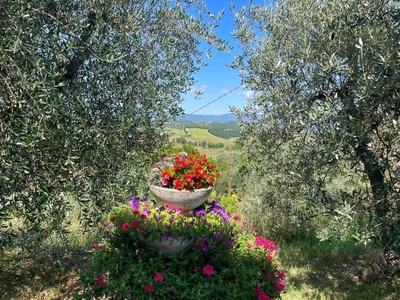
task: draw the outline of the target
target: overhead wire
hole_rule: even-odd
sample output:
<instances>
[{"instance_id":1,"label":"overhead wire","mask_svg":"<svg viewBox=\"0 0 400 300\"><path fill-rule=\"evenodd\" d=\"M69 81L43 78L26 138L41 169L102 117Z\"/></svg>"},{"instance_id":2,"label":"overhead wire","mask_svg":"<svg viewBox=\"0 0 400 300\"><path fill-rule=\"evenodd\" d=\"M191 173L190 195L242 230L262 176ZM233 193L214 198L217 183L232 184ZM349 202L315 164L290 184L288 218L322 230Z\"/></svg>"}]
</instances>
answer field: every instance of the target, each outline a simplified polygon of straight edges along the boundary
<instances>
[{"instance_id":1,"label":"overhead wire","mask_svg":"<svg viewBox=\"0 0 400 300\"><path fill-rule=\"evenodd\" d=\"M224 94L213 100L199 108L188 114L185 114L185 116L188 116L193 114L199 111L215 102L228 95L234 91L238 89L243 86L242 84L230 90Z\"/></svg>"}]
</instances>

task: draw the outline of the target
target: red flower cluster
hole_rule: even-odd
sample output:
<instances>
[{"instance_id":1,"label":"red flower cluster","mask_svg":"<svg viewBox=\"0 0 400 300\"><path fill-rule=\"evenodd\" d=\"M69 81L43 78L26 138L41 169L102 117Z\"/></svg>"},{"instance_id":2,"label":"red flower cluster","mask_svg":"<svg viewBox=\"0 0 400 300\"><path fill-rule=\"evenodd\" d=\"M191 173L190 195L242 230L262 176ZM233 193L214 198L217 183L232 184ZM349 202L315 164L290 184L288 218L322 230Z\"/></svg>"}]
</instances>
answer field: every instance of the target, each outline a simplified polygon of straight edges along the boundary
<instances>
[{"instance_id":1,"label":"red flower cluster","mask_svg":"<svg viewBox=\"0 0 400 300\"><path fill-rule=\"evenodd\" d=\"M145 288L146 293L150 294L154 292L155 291L154 286L150 284L151 285L147 285Z\"/></svg>"},{"instance_id":2,"label":"red flower cluster","mask_svg":"<svg viewBox=\"0 0 400 300\"><path fill-rule=\"evenodd\" d=\"M136 229L138 226L139 225L137 221L132 221L130 224L126 222L125 223L121 223L119 224L119 228L123 231L127 232L131 228ZM140 230L141 233L145 233L147 229L143 227Z\"/></svg>"},{"instance_id":3,"label":"red flower cluster","mask_svg":"<svg viewBox=\"0 0 400 300\"><path fill-rule=\"evenodd\" d=\"M164 187L180 190L187 189L185 190L206 188L213 185L215 181L220 175L215 166L207 160L206 155L199 156L194 153L189 156L186 152L181 152L177 157L173 156L163 160L169 162L165 165L162 163L157 163L154 165L153 174L156 176L160 176L160 180L159 184Z\"/></svg>"},{"instance_id":4,"label":"red flower cluster","mask_svg":"<svg viewBox=\"0 0 400 300\"><path fill-rule=\"evenodd\" d=\"M92 249L98 249L105 250L106 249L106 245L100 245L96 243L97 244L92 244Z\"/></svg>"},{"instance_id":5,"label":"red flower cluster","mask_svg":"<svg viewBox=\"0 0 400 300\"><path fill-rule=\"evenodd\" d=\"M101 286L105 286L105 282L103 277L101 276L100 276L95 280L95 284Z\"/></svg>"}]
</instances>

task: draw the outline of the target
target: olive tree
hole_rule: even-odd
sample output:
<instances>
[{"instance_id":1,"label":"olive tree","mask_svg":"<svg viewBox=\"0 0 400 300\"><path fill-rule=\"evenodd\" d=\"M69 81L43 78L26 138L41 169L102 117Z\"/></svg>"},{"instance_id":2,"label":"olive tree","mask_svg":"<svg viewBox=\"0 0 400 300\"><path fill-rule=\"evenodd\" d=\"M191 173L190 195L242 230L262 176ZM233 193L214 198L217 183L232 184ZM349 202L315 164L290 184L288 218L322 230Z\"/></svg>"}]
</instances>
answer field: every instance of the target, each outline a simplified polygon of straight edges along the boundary
<instances>
[{"instance_id":1,"label":"olive tree","mask_svg":"<svg viewBox=\"0 0 400 300\"><path fill-rule=\"evenodd\" d=\"M254 163L248 171L254 183L264 179L276 186L285 202L279 207L297 207L302 212L316 199L325 204L336 201L327 192L327 181L347 169L364 176L366 192L357 205L358 209L366 212L377 230L373 232L386 250L395 243L399 230L399 154L400 74L399 69L400 9L398 1L384 0L338 0L322 1L300 0L277 0L271 6L253 5L235 11L236 27L234 34L239 41L243 51L233 65L240 70L243 84L255 94L243 110L234 109L242 121L244 142L247 146L249 159ZM259 190L259 204L268 203L273 195ZM355 201L356 196L344 184L345 201Z\"/></svg>"},{"instance_id":2,"label":"olive tree","mask_svg":"<svg viewBox=\"0 0 400 300\"><path fill-rule=\"evenodd\" d=\"M180 103L182 94L191 90L195 82L194 75L204 64L203 59L209 50L201 48L210 44L220 50L227 50L227 45L212 32L220 17L209 14L201 0L121 0L111 1L89 0L74 1L70 0L1 0L0 5L0 224L0 245L12 241L13 234L26 231L30 237L34 231L41 238L56 229L63 230L65 219L71 208L71 199L77 200L81 207L82 219L93 222L99 213L129 193L137 193L149 163L165 145L166 137L163 133L163 125L181 113Z\"/></svg>"}]
</instances>

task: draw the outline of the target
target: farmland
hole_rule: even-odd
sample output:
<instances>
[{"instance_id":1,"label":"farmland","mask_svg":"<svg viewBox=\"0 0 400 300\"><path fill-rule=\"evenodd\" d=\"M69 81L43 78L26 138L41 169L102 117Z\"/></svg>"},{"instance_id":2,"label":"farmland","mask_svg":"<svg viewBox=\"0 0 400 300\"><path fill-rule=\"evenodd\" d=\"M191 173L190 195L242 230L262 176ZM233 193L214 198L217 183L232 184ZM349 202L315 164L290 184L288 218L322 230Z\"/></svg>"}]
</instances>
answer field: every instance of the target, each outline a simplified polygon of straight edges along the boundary
<instances>
[{"instance_id":1,"label":"farmland","mask_svg":"<svg viewBox=\"0 0 400 300\"><path fill-rule=\"evenodd\" d=\"M209 156L214 156L219 152L221 148L228 149L234 145L234 139L229 140L222 138L216 136L209 133L207 129L201 128L186 128L187 135L182 128L177 128L167 127L166 131L169 136L169 140L177 147L183 144L182 142L193 145L195 147L201 152ZM224 146L220 148L208 147L212 144L216 145L219 144Z\"/></svg>"}]
</instances>

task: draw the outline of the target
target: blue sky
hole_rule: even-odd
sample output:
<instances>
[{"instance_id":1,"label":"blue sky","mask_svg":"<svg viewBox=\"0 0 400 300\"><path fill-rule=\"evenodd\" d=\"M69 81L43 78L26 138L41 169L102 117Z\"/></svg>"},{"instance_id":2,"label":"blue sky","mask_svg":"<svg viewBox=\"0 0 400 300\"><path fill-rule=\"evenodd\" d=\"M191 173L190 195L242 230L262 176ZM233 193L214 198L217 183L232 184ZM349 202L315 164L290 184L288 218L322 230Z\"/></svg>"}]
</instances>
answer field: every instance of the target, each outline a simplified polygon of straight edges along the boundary
<instances>
[{"instance_id":1,"label":"blue sky","mask_svg":"<svg viewBox=\"0 0 400 300\"><path fill-rule=\"evenodd\" d=\"M242 88L237 89L228 95L208 105L207 104L235 88L241 84L237 70L228 70L226 66L234 60L234 56L240 53L235 40L232 37L232 32L234 28L234 20L233 15L229 8L231 2L235 3L235 10L243 6L248 6L248 0L205 0L208 10L216 14L223 9L226 9L219 25L215 30L220 38L227 40L234 49L229 53L220 53L214 50L212 58L206 60L207 66L202 68L195 76L197 82L194 86L204 92L199 99L195 99L195 93L190 93L183 95L184 100L181 105L187 115L195 111L195 114L218 115L230 112L229 106L243 107L246 104L247 98L251 93L251 91L247 91ZM253 4L263 4L270 1L260 0L253 0Z\"/></svg>"}]
</instances>

